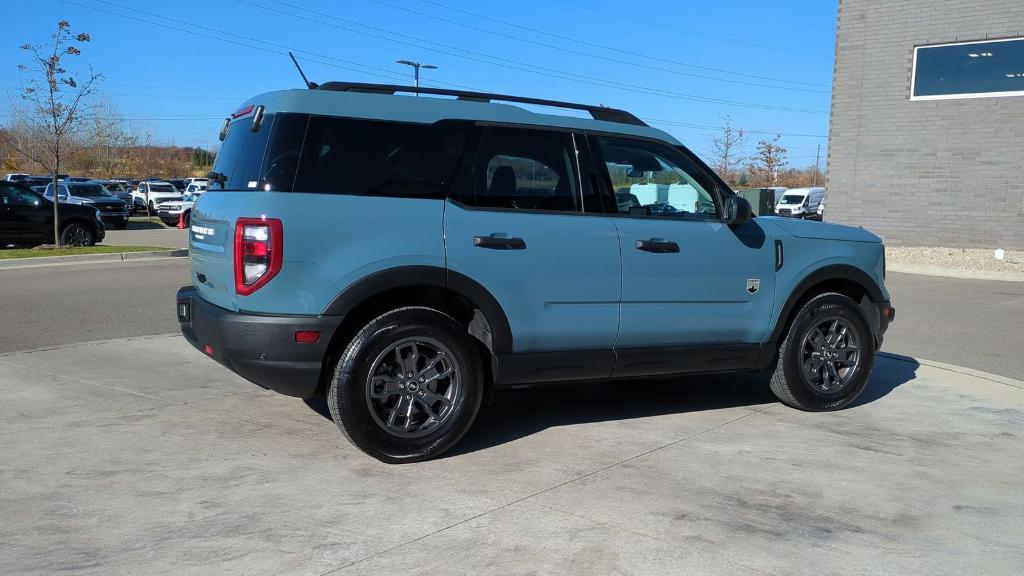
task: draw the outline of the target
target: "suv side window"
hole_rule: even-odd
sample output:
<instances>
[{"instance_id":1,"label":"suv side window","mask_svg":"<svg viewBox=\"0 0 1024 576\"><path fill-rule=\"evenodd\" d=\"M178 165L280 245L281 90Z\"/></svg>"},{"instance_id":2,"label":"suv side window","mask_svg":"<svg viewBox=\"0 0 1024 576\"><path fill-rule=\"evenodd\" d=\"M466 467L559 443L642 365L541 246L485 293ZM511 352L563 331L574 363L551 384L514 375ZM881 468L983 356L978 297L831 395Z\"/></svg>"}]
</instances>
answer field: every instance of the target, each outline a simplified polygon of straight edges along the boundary
<instances>
[{"instance_id":1,"label":"suv side window","mask_svg":"<svg viewBox=\"0 0 1024 576\"><path fill-rule=\"evenodd\" d=\"M3 204L7 206L39 206L39 198L33 193L22 189L15 185L4 183L0 183L0 194Z\"/></svg>"},{"instance_id":2,"label":"suv side window","mask_svg":"<svg viewBox=\"0 0 1024 576\"><path fill-rule=\"evenodd\" d=\"M718 220L720 212L716 198L714 181L686 156L670 147L651 142L612 137L597 136L593 138L599 155L607 170L607 177L614 194L619 215L646 216L691 220Z\"/></svg>"},{"instance_id":3,"label":"suv side window","mask_svg":"<svg viewBox=\"0 0 1024 576\"><path fill-rule=\"evenodd\" d=\"M502 127L484 127L478 150L471 164L472 197L462 199L466 203L481 208L575 212L579 210L579 191L572 134L566 132Z\"/></svg>"},{"instance_id":4,"label":"suv side window","mask_svg":"<svg viewBox=\"0 0 1024 576\"><path fill-rule=\"evenodd\" d=\"M293 189L297 192L306 192L403 198L439 199L445 194L461 157L470 128L466 122L441 122L434 124L420 124L331 117L311 117L306 132Z\"/></svg>"}]
</instances>

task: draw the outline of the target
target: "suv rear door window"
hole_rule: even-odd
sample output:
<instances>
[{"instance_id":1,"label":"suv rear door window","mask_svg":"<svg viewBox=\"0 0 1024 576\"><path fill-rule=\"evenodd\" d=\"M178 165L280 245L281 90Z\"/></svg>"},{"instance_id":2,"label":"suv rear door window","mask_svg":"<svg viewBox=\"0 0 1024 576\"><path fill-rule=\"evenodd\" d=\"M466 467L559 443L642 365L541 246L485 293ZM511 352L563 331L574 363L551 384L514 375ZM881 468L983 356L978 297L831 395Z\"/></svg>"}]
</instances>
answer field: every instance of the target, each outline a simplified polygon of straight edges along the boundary
<instances>
[{"instance_id":1,"label":"suv rear door window","mask_svg":"<svg viewBox=\"0 0 1024 576\"><path fill-rule=\"evenodd\" d=\"M311 117L307 130L293 191L334 194L437 199L443 197L457 166L470 128L465 122L441 122L433 125L363 120L332 117Z\"/></svg>"},{"instance_id":2,"label":"suv rear door window","mask_svg":"<svg viewBox=\"0 0 1024 576\"><path fill-rule=\"evenodd\" d=\"M467 202L481 208L573 212L579 209L579 193L572 135L566 132L502 127L486 127L479 148L471 167L473 197Z\"/></svg>"}]
</instances>

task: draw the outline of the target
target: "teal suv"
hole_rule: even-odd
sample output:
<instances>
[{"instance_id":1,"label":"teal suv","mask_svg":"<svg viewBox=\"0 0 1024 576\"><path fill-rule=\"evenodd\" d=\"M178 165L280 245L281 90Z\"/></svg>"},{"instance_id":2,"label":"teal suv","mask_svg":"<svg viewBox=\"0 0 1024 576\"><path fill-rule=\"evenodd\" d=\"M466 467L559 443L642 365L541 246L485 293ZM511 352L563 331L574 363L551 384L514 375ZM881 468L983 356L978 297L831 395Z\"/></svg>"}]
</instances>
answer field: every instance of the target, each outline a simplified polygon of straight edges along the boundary
<instances>
[{"instance_id":1,"label":"teal suv","mask_svg":"<svg viewBox=\"0 0 1024 576\"><path fill-rule=\"evenodd\" d=\"M643 378L693 373L771 372L771 387L783 403L803 410L834 410L850 405L865 388L884 332L895 315L884 283L884 248L878 237L860 228L774 217L752 217L750 206L674 138L617 109L491 94L428 89L381 85L332 82L311 89L270 92L251 99L225 121L210 187L194 207L190 223L191 284L177 294L177 315L185 338L200 351L259 386L302 398L325 394L336 425L359 449L386 462L430 459L453 447L470 427L489 389L552 382ZM516 103L583 111L591 118L536 113Z\"/></svg>"}]
</instances>

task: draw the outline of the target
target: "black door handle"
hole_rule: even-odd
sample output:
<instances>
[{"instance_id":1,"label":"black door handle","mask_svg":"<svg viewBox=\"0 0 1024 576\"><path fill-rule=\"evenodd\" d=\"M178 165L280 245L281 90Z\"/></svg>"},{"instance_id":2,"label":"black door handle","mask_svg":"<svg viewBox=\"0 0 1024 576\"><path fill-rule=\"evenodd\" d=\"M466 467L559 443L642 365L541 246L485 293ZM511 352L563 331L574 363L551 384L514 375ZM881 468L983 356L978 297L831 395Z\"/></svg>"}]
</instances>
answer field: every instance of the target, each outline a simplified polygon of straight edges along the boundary
<instances>
[{"instance_id":1,"label":"black door handle","mask_svg":"<svg viewBox=\"0 0 1024 576\"><path fill-rule=\"evenodd\" d=\"M659 238L653 238L649 240L636 240L636 249L654 253L678 253L680 250L678 244L673 241L669 241Z\"/></svg>"},{"instance_id":2,"label":"black door handle","mask_svg":"<svg viewBox=\"0 0 1024 576\"><path fill-rule=\"evenodd\" d=\"M526 249L526 242L521 238L490 235L491 236L474 236L473 243L476 247L499 250L521 250Z\"/></svg>"}]
</instances>

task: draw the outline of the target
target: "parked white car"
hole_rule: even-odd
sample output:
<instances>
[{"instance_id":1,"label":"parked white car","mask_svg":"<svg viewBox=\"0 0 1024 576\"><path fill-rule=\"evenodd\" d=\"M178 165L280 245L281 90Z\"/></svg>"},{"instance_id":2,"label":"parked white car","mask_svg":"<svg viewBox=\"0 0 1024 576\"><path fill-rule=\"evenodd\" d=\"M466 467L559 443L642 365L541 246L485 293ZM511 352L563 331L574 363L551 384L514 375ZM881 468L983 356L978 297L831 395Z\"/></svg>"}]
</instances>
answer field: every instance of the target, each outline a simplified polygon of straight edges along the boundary
<instances>
[{"instance_id":1,"label":"parked white car","mask_svg":"<svg viewBox=\"0 0 1024 576\"><path fill-rule=\"evenodd\" d=\"M776 214L780 216L817 219L819 218L818 210L825 197L825 189L820 187L812 188L795 188L787 190L776 205Z\"/></svg>"},{"instance_id":2,"label":"parked white car","mask_svg":"<svg viewBox=\"0 0 1024 576\"><path fill-rule=\"evenodd\" d=\"M199 199L203 192L194 192L186 195L181 199L162 203L157 206L157 216L168 226L176 226L181 220L185 227L189 225L191 211L194 205Z\"/></svg>"},{"instance_id":3,"label":"parked white car","mask_svg":"<svg viewBox=\"0 0 1024 576\"><path fill-rule=\"evenodd\" d=\"M156 214L157 210L157 205L163 202L181 200L182 196L181 192L168 182L156 181L146 181L140 183L138 187L132 194L135 205L137 210L145 210L148 205L151 214Z\"/></svg>"}]
</instances>

